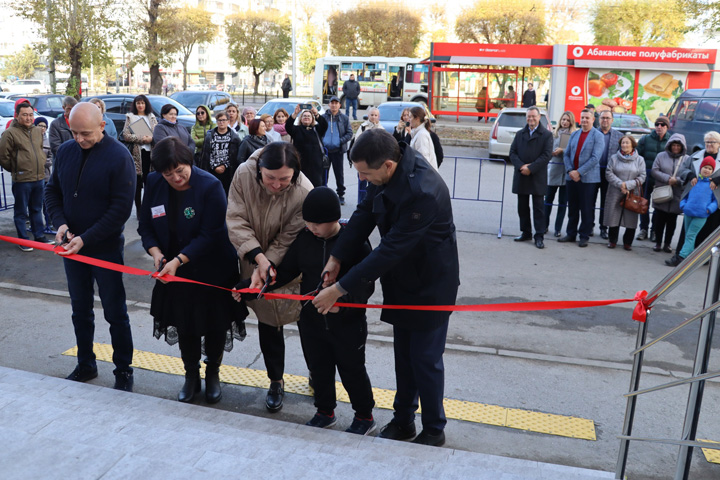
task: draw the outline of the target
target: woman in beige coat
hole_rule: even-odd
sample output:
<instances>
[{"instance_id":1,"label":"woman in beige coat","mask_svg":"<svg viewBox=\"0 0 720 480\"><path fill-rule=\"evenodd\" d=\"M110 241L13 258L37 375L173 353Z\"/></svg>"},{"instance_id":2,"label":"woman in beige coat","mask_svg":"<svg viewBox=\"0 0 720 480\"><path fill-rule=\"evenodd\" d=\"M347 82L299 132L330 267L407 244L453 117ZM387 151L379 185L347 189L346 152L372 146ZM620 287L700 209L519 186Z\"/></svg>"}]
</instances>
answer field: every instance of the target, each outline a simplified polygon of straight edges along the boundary
<instances>
[{"instance_id":1,"label":"woman in beige coat","mask_svg":"<svg viewBox=\"0 0 720 480\"><path fill-rule=\"evenodd\" d=\"M150 156L152 139L152 135L140 136L133 133L129 126L141 119L144 119L151 133L157 124L157 120L153 111L152 106L146 96L141 94L135 97L126 118L121 137L128 145L135 163L135 167L137 176L135 200L136 213L140 213L141 197L141 192L150 170Z\"/></svg>"},{"instance_id":2,"label":"woman in beige coat","mask_svg":"<svg viewBox=\"0 0 720 480\"><path fill-rule=\"evenodd\" d=\"M247 161L240 165L230 186L226 219L230 238L240 260L241 278L266 281L268 269L281 263L292 242L305 225L302 215L302 203L313 185L300 171L300 157L294 146L284 142L274 142L253 153ZM282 326L296 321L300 311L300 302L289 300L275 300L259 299L246 302L257 316L260 346L271 384L266 398L266 408L275 413L283 407L284 385L283 379L285 350ZM273 293L299 293L299 278ZM240 300L239 294L234 294L236 299Z\"/></svg>"}]
</instances>

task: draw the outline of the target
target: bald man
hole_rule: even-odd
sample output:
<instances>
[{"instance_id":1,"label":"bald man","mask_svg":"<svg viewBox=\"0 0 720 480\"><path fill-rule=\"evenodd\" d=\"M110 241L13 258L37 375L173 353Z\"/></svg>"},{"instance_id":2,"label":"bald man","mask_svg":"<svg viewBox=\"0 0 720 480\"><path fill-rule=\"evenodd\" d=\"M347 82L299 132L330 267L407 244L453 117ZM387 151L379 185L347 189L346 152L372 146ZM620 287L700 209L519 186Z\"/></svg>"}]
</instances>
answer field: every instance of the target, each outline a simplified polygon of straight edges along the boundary
<instances>
[{"instance_id":1,"label":"bald man","mask_svg":"<svg viewBox=\"0 0 720 480\"><path fill-rule=\"evenodd\" d=\"M72 320L77 342L77 366L66 379L85 382L99 376L93 350L94 330L94 283L97 283L105 318L110 325L116 390L132 391L133 383L132 357L133 343L121 273L75 261L70 256L79 253L83 255L119 264L123 263L124 225L130 216L135 192L136 173L130 152L120 142L104 133L105 122L99 109L91 103L78 103L69 113L69 124L74 140L63 143L57 150L52 177L45 190L45 200L50 217L57 232L56 242L63 247L58 253L63 257L72 309Z\"/></svg>"}]
</instances>

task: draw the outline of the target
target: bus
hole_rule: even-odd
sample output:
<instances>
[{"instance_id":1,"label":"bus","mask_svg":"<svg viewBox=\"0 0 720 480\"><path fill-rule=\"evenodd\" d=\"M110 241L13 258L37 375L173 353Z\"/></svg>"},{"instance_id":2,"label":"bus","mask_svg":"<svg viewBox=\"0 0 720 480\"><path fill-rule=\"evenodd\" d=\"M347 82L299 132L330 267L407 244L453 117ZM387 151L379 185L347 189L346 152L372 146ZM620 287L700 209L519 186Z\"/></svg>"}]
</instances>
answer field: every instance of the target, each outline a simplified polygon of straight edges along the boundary
<instances>
[{"instance_id":1,"label":"bus","mask_svg":"<svg viewBox=\"0 0 720 480\"><path fill-rule=\"evenodd\" d=\"M420 58L370 56L366 57L332 56L317 59L316 63L313 86L313 98L325 105L333 95L337 95L343 104L342 84L349 79L350 74L354 74L356 79L360 83L361 91L358 101L359 106L376 106L387 101L410 101L427 103L428 93L428 65L422 63Z\"/></svg>"}]
</instances>

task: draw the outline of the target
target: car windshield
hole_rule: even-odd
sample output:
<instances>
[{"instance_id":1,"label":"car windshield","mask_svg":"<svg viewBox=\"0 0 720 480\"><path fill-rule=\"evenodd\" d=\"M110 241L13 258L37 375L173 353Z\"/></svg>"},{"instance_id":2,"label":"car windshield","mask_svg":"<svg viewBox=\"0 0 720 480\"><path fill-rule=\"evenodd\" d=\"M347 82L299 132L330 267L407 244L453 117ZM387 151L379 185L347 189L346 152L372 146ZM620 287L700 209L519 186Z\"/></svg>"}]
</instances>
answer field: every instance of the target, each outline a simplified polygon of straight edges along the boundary
<instances>
[{"instance_id":1,"label":"car windshield","mask_svg":"<svg viewBox=\"0 0 720 480\"><path fill-rule=\"evenodd\" d=\"M527 124L525 112L505 112L500 115L498 120L498 124L500 127L519 128L523 128ZM546 115L541 115L541 122L547 129L548 123Z\"/></svg>"},{"instance_id":2,"label":"car windshield","mask_svg":"<svg viewBox=\"0 0 720 480\"><path fill-rule=\"evenodd\" d=\"M167 104L171 104L178 109L178 115L189 115L194 116L194 114L181 104L175 100L167 97L152 96L148 98L156 115L160 116L160 112L163 106Z\"/></svg>"},{"instance_id":3,"label":"car windshield","mask_svg":"<svg viewBox=\"0 0 720 480\"><path fill-rule=\"evenodd\" d=\"M391 122L399 122L401 115L403 111L407 107L400 104L386 104L378 106L380 120L384 122L386 121Z\"/></svg>"},{"instance_id":4,"label":"car windshield","mask_svg":"<svg viewBox=\"0 0 720 480\"><path fill-rule=\"evenodd\" d=\"M294 113L295 108L298 103L308 103L312 104L315 108L319 110L318 104L315 101L299 102L297 100L290 102L269 102L264 105L257 113L259 115L266 114L273 115L278 109L283 108L290 114Z\"/></svg>"},{"instance_id":5,"label":"car windshield","mask_svg":"<svg viewBox=\"0 0 720 480\"><path fill-rule=\"evenodd\" d=\"M613 122L613 127L626 128L649 128L646 122L641 117L637 116L631 117L616 117Z\"/></svg>"},{"instance_id":6,"label":"car windshield","mask_svg":"<svg viewBox=\"0 0 720 480\"><path fill-rule=\"evenodd\" d=\"M1 103L0 104L0 116L5 117L13 117L14 115L14 102L3 102Z\"/></svg>"},{"instance_id":7,"label":"car windshield","mask_svg":"<svg viewBox=\"0 0 720 480\"><path fill-rule=\"evenodd\" d=\"M175 94L170 98L179 102L184 105L194 108L206 102L207 94L196 92L183 92Z\"/></svg>"}]
</instances>

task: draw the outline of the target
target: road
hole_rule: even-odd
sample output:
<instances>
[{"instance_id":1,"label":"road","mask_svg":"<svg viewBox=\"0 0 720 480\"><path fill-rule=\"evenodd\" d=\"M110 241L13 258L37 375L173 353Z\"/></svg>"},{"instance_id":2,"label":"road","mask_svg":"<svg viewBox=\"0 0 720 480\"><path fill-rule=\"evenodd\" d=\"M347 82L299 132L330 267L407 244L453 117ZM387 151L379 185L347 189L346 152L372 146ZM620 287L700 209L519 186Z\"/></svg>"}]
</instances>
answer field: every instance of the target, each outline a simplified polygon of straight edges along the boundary
<instances>
[{"instance_id":1,"label":"road","mask_svg":"<svg viewBox=\"0 0 720 480\"><path fill-rule=\"evenodd\" d=\"M493 454L612 471L615 465L629 379L629 367L638 324L630 319L633 303L599 308L533 312L460 312L452 315L446 358L446 398L594 420L598 440L582 440L451 419L447 431L449 447ZM649 242L637 242L632 251L608 250L596 235L585 250L547 238L544 251L511 240L518 232L514 198L509 192L512 170L497 162L480 165L478 160L459 159L456 172L453 158L448 158L440 169L447 182L469 190L480 178L482 198L496 198L505 185L504 204L466 200L453 200L461 259L461 285L457 304L474 304L536 301L632 298L637 290L649 290L672 270L662 263L668 254L653 253ZM74 345L62 260L46 252L22 253L14 246L0 241L0 365L61 377L72 371L74 359L60 354ZM636 434L664 438L679 438L688 389L684 387L648 395L639 402ZM691 327L660 343L647 354L648 373L643 376L643 387L663 383L689 375L698 328ZM650 339L658 336L701 308L708 267L703 267L669 295L650 315ZM125 277L136 349L178 357L178 349L152 338L152 321L147 308L153 283L149 278ZM380 321L376 311L369 311L368 371L375 387L394 389L390 327ZM628 474L633 479L669 478L673 470L677 448L632 443ZM248 387L225 386L223 402L211 407L269 417L263 406L264 390ZM180 377L136 369L137 393L173 399L180 385ZM720 440L720 383L708 382L698 437ZM248 321L248 338L225 356L225 364L263 370L254 320ZM150 259L141 248L134 213L126 227L125 263L139 268L151 269ZM307 396L288 395L285 408L275 418L291 422L306 422L314 410ZM307 376L295 327L286 328L288 347L286 373ZM693 458L693 479L720 478L720 465L709 464L698 451ZM11 210L0 212L0 234L15 236ZM448 157L483 157L486 153L475 149L446 148ZM101 363L97 385L110 385L111 364ZM110 343L106 326L98 314L97 342ZM720 353L716 339L710 370L720 370ZM347 165L345 172L349 192L356 188L355 173ZM353 195L348 193L342 216L349 217L354 207ZM377 409L376 416L380 424L390 419L390 411ZM348 405L337 408L342 421L352 417ZM503 237L498 239L499 213L503 213ZM379 288L370 303L383 301ZM374 232L371 243L380 241Z\"/></svg>"}]
</instances>

